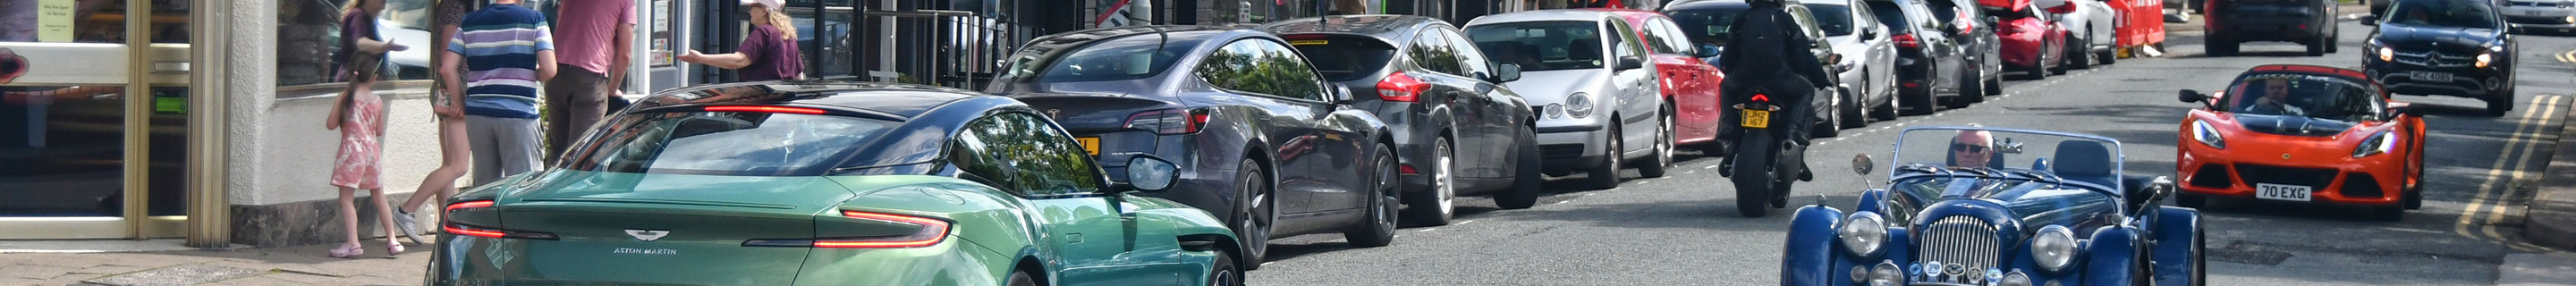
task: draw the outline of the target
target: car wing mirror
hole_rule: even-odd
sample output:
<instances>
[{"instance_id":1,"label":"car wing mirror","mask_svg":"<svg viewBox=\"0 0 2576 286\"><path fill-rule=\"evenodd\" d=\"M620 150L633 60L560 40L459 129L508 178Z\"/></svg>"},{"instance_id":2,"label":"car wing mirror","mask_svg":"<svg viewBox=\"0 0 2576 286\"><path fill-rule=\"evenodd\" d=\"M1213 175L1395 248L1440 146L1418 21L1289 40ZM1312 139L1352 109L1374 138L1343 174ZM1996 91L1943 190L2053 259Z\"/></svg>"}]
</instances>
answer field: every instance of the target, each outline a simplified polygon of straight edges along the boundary
<instances>
[{"instance_id":1,"label":"car wing mirror","mask_svg":"<svg viewBox=\"0 0 2576 286\"><path fill-rule=\"evenodd\" d=\"M1874 169L1874 160L1866 154L1860 154L1852 158L1851 161L1852 167L1856 174L1863 175L1869 175Z\"/></svg>"},{"instance_id":2,"label":"car wing mirror","mask_svg":"<svg viewBox=\"0 0 2576 286\"><path fill-rule=\"evenodd\" d=\"M1693 57L1704 58L1710 58L1719 56L1724 48L1717 45L1708 43L1700 43L1695 46L1696 49Z\"/></svg>"},{"instance_id":3,"label":"car wing mirror","mask_svg":"<svg viewBox=\"0 0 2576 286\"><path fill-rule=\"evenodd\" d=\"M1617 59L1616 65L1616 70L1626 70L1643 68L1643 60L1636 56L1622 56Z\"/></svg>"},{"instance_id":4,"label":"car wing mirror","mask_svg":"<svg viewBox=\"0 0 2576 286\"><path fill-rule=\"evenodd\" d=\"M1177 166L1170 162L1155 155L1143 153L1125 153L1131 157L1125 169L1125 183L1113 183L1112 193L1132 191L1161 191L1169 189L1177 180Z\"/></svg>"},{"instance_id":5,"label":"car wing mirror","mask_svg":"<svg viewBox=\"0 0 2576 286\"><path fill-rule=\"evenodd\" d=\"M1327 85L1328 89L1324 94L1324 98L1328 103L1337 105L1344 104L1348 104L1353 101L1352 94L1348 86L1340 83L1332 83Z\"/></svg>"},{"instance_id":6,"label":"car wing mirror","mask_svg":"<svg viewBox=\"0 0 2576 286\"><path fill-rule=\"evenodd\" d=\"M2208 96L2195 90L2187 89L2179 90L2178 97L2178 101L2189 103L2197 103L2207 101Z\"/></svg>"},{"instance_id":7,"label":"car wing mirror","mask_svg":"<svg viewBox=\"0 0 2576 286\"><path fill-rule=\"evenodd\" d=\"M2375 23L2379 22L2380 18L2376 15L2365 14L2359 17L2359 21L2366 23Z\"/></svg>"},{"instance_id":8,"label":"car wing mirror","mask_svg":"<svg viewBox=\"0 0 2576 286\"><path fill-rule=\"evenodd\" d=\"M2142 213L2147 209L2156 206L2174 191L2176 185L2169 176L2156 176L2145 180L2141 186L2127 186L2128 204L2132 214ZM2134 180L2128 183L2139 183Z\"/></svg>"},{"instance_id":9,"label":"car wing mirror","mask_svg":"<svg viewBox=\"0 0 2576 286\"><path fill-rule=\"evenodd\" d=\"M1498 84L1516 81L1521 79L1523 67L1516 63L1502 63L1497 66L1497 72L1490 81Z\"/></svg>"}]
</instances>

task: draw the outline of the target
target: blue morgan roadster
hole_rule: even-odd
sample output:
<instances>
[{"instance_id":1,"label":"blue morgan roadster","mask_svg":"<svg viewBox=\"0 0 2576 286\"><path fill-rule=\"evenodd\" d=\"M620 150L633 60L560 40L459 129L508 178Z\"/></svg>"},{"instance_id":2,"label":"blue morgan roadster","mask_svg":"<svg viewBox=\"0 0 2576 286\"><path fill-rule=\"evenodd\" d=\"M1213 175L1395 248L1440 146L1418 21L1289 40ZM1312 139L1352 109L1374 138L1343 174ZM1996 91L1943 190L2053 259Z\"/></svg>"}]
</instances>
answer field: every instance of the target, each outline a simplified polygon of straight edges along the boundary
<instances>
[{"instance_id":1,"label":"blue morgan roadster","mask_svg":"<svg viewBox=\"0 0 2576 286\"><path fill-rule=\"evenodd\" d=\"M1976 286L2091 285L2204 285L2203 240L2198 210L2159 205L2175 189L2168 177L2124 177L2120 142L2096 135L1993 128L1928 127L1907 129L1899 137L1888 183L1882 188L1861 192L1858 203L1848 211L1818 204L1799 208L1794 215L1784 251L1782 280L1784 285L1972 285ZM1854 170L1866 176L1877 163L1865 154L1853 158Z\"/></svg>"}]
</instances>

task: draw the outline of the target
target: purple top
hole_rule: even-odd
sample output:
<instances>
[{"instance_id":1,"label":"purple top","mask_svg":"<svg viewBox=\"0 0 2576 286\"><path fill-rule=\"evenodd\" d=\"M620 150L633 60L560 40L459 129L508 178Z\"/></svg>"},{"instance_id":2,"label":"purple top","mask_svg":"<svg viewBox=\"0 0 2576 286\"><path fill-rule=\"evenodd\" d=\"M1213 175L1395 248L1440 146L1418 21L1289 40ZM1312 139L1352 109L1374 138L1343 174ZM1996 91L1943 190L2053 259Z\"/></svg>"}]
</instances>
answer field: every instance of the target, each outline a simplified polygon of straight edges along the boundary
<instances>
[{"instance_id":1,"label":"purple top","mask_svg":"<svg viewBox=\"0 0 2576 286\"><path fill-rule=\"evenodd\" d=\"M339 53L334 57L335 63L346 73L340 74L352 82L372 82L376 74L375 70L380 64L381 57L367 57L357 48L356 43L358 39L380 40L373 14L366 11L359 10L348 13L342 18L339 45ZM365 59L366 62L353 62Z\"/></svg>"},{"instance_id":2,"label":"purple top","mask_svg":"<svg viewBox=\"0 0 2576 286\"><path fill-rule=\"evenodd\" d=\"M752 63L738 70L741 81L761 81L787 79L794 79L804 68L803 60L794 42L784 37L777 27L766 25L755 25L737 51L744 55Z\"/></svg>"}]
</instances>

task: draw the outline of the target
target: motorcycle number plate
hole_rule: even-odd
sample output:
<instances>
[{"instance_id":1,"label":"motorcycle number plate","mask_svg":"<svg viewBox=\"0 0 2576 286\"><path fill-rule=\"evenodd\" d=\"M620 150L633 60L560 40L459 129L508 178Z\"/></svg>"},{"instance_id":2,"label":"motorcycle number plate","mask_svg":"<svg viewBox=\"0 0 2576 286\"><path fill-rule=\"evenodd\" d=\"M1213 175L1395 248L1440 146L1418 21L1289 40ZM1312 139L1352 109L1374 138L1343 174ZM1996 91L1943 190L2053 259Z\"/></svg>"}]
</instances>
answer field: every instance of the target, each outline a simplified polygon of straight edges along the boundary
<instances>
[{"instance_id":1,"label":"motorcycle number plate","mask_svg":"<svg viewBox=\"0 0 2576 286\"><path fill-rule=\"evenodd\" d=\"M1770 117L1768 110L1740 109L1742 112L1741 126L1748 128L1767 128Z\"/></svg>"},{"instance_id":2,"label":"motorcycle number plate","mask_svg":"<svg viewBox=\"0 0 2576 286\"><path fill-rule=\"evenodd\" d=\"M2306 202L2311 200L2312 188L2309 186L2270 184L2257 183L2255 197L2265 199Z\"/></svg>"}]
</instances>

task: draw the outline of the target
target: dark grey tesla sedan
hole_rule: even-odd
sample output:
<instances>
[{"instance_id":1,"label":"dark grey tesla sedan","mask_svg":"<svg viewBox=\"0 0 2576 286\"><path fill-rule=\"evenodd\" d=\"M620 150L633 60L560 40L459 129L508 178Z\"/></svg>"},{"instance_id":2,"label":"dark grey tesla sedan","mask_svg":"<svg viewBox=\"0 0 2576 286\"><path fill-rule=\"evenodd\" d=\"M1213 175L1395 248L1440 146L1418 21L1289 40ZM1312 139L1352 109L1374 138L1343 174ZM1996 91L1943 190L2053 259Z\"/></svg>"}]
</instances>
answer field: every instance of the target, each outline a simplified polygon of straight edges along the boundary
<instances>
[{"instance_id":1,"label":"dark grey tesla sedan","mask_svg":"<svg viewBox=\"0 0 2576 286\"><path fill-rule=\"evenodd\" d=\"M1225 221L1241 238L1248 268L1260 265L1269 238L1314 233L1343 233L1357 247L1384 246L1392 241L1401 191L1392 140L1385 124L1366 110L1353 107L1351 97L1339 84L1327 83L1301 54L1278 37L1256 30L1207 26L1137 26L1074 31L1035 39L1008 59L1006 68L985 91L1018 99L1060 122L1109 172L1121 172L1132 154L1153 154L1179 165L1181 180L1167 191L1144 193L1192 205Z\"/></svg>"},{"instance_id":2,"label":"dark grey tesla sedan","mask_svg":"<svg viewBox=\"0 0 2576 286\"><path fill-rule=\"evenodd\" d=\"M1457 195L1492 193L1498 206L1508 209L1529 208L1536 203L1543 180L1535 138L1535 112L1525 98L1502 85L1520 77L1518 64L1496 62L1447 22L1431 17L1396 15L1342 15L1288 20L1265 25L1261 29L1278 34L1313 61L1325 79L1350 87L1356 107L1371 111L1388 124L1400 155L1398 162L1407 191L1404 221L1421 225L1447 225L1454 216L1454 199Z\"/></svg>"}]
</instances>

